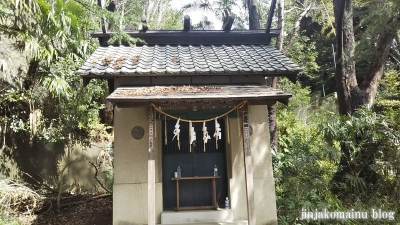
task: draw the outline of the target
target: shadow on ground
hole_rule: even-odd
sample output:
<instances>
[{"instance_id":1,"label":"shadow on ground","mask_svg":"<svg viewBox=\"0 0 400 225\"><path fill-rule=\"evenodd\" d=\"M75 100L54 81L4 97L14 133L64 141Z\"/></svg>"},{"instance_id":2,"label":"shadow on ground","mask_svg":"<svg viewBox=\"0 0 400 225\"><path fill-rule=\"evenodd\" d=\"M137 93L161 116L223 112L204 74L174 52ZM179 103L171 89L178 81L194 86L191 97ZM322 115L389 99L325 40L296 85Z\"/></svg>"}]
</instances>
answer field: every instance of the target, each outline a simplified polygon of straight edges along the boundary
<instances>
[{"instance_id":1,"label":"shadow on ground","mask_svg":"<svg viewBox=\"0 0 400 225\"><path fill-rule=\"evenodd\" d=\"M86 196L84 196L80 199L69 202L65 199L60 205L65 205L59 210L57 210L56 202L49 204L45 204L42 210L38 214L35 220L30 224L37 225L112 225L112 195L107 196L98 198L93 198Z\"/></svg>"}]
</instances>

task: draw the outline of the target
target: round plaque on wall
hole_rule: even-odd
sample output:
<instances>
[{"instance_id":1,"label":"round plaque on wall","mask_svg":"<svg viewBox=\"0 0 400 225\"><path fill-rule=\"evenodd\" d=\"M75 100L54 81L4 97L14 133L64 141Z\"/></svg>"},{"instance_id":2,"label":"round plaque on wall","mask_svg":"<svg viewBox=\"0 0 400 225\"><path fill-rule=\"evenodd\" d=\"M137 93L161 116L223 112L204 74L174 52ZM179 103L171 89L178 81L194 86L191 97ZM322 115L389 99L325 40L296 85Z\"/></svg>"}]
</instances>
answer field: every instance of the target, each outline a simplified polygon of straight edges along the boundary
<instances>
[{"instance_id":1,"label":"round plaque on wall","mask_svg":"<svg viewBox=\"0 0 400 225\"><path fill-rule=\"evenodd\" d=\"M143 138L144 134L144 129L140 126L134 126L136 127L132 128L131 132L131 136L135 139L138 140L142 138Z\"/></svg>"}]
</instances>

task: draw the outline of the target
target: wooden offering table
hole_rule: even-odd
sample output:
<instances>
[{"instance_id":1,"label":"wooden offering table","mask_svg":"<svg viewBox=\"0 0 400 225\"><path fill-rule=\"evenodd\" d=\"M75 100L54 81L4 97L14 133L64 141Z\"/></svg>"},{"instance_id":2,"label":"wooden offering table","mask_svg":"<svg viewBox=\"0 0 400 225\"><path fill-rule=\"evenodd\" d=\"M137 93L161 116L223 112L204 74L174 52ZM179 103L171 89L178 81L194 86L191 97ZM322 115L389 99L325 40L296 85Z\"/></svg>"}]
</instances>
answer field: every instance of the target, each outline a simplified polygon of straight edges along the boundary
<instances>
[{"instance_id":1,"label":"wooden offering table","mask_svg":"<svg viewBox=\"0 0 400 225\"><path fill-rule=\"evenodd\" d=\"M177 195L176 211L182 210L186 210L205 209L217 209L218 207L216 196L216 179L221 177L219 176L196 176L192 177L188 177L172 178L170 179L176 181L176 197ZM211 206L193 206L183 207L179 207L179 181L190 180L201 180L203 179L208 179L212 180L213 201L213 205Z\"/></svg>"}]
</instances>

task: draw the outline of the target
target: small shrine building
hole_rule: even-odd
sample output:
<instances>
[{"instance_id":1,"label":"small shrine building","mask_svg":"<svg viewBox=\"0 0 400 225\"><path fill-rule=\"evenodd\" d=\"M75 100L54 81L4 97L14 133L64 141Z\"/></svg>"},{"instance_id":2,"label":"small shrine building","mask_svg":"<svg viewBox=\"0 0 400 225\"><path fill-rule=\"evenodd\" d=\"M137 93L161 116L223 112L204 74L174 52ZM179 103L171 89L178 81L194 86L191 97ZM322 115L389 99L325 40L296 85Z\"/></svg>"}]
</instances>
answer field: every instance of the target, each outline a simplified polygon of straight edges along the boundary
<instances>
[{"instance_id":1,"label":"small shrine building","mask_svg":"<svg viewBox=\"0 0 400 225\"><path fill-rule=\"evenodd\" d=\"M278 224L269 132L267 105L279 102L287 103L291 95L280 90L270 88L266 83L266 77L283 76L294 82L297 74L301 69L283 54L270 45L270 40L280 34L275 30L240 31L227 29L218 31L207 31L189 30L186 25L184 30L167 31L159 30L126 31L131 37L139 38L146 43L133 46L108 44L111 33L92 33L99 39L100 45L76 73L83 77L85 83L94 78L107 79L111 93L106 99L114 104L114 155L113 224L173 224L197 222L223 222L241 224ZM227 196L230 209L224 209ZM179 166L181 177L175 177ZM215 166L218 173L214 177Z\"/></svg>"}]
</instances>

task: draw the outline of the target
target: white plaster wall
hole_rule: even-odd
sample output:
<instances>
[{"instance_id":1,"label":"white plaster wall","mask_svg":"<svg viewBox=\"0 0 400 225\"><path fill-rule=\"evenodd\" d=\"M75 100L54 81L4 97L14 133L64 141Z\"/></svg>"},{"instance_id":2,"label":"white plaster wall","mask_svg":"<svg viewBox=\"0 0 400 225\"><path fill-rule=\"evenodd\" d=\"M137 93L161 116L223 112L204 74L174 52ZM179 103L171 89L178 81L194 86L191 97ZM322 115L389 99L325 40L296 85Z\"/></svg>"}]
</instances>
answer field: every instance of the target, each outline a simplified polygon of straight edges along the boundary
<instances>
[{"instance_id":1,"label":"white plaster wall","mask_svg":"<svg viewBox=\"0 0 400 225\"><path fill-rule=\"evenodd\" d=\"M148 147L148 107L134 108L120 108L116 107L114 117L115 136L114 151L114 157L115 163L114 174L113 225L147 224L147 169ZM269 138L267 106L250 106L249 121L254 133L251 137L251 147L253 159L254 177L255 201L257 224L277 224L275 188L272 172L272 161ZM241 133L238 127L243 125L237 119L229 118L230 142L228 146L228 161L229 183L229 190L232 209L234 213L234 220L247 220L247 212L246 192L244 170L243 147ZM157 121L155 130L156 136L154 141L156 148L156 209L157 223L161 222L162 203L161 148L161 123ZM142 139L136 141L131 135L131 129L135 126L142 126L146 132ZM115 86L119 86L119 80Z\"/></svg>"},{"instance_id":2,"label":"white plaster wall","mask_svg":"<svg viewBox=\"0 0 400 225\"><path fill-rule=\"evenodd\" d=\"M147 183L143 183L139 184L118 184L114 185L113 194L113 225L139 225L148 223L148 216L147 212L148 206L147 196L148 198L147 187ZM160 196L162 193L162 184L157 181L156 186L156 223L160 223L161 219L162 205L162 196Z\"/></svg>"},{"instance_id":3,"label":"white plaster wall","mask_svg":"<svg viewBox=\"0 0 400 225\"><path fill-rule=\"evenodd\" d=\"M256 220L258 224L262 225L269 224L277 224L276 200L275 193L275 186L272 171L272 165L271 150L269 142L268 115L266 106L250 106L249 117L249 122L253 130L250 146L251 146L253 166L254 171L253 175L255 196ZM237 119L229 119L230 143L230 154L232 166L232 176L229 181L231 204L234 214L234 220L243 220L247 219L247 207L243 150L243 146L241 132L238 127L242 125Z\"/></svg>"},{"instance_id":4,"label":"white plaster wall","mask_svg":"<svg viewBox=\"0 0 400 225\"><path fill-rule=\"evenodd\" d=\"M275 193L275 185L273 175L272 161L270 143L267 106L250 106L249 118L250 124L253 128L253 133L251 137L251 146L254 171L253 176L254 176L255 198L257 224L277 224L276 198Z\"/></svg>"},{"instance_id":5,"label":"white plaster wall","mask_svg":"<svg viewBox=\"0 0 400 225\"><path fill-rule=\"evenodd\" d=\"M232 171L232 177L229 181L229 187L230 199L231 207L234 213L234 220L247 220L247 211L245 177L244 168L243 147L243 143L241 139L239 127L241 124L238 119L229 118L229 122L230 140L230 145L231 149L226 150L231 151Z\"/></svg>"},{"instance_id":6,"label":"white plaster wall","mask_svg":"<svg viewBox=\"0 0 400 225\"><path fill-rule=\"evenodd\" d=\"M134 108L120 108L116 107L114 117L115 134L114 153L115 166L114 170L113 213L113 225L140 224L147 224L147 190L148 134L148 107ZM160 215L162 211L162 200L161 167L160 144L156 145L155 166L156 164L156 207L157 223L160 223ZM145 132L144 137L138 141L131 136L131 129L136 126L140 126L144 128ZM157 137L154 142L156 143L160 142L159 122L156 126Z\"/></svg>"}]
</instances>

